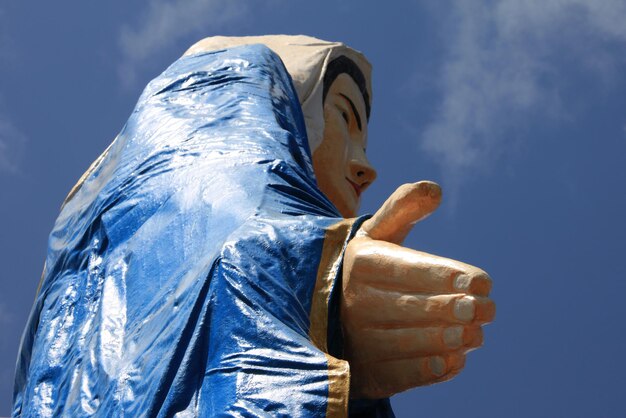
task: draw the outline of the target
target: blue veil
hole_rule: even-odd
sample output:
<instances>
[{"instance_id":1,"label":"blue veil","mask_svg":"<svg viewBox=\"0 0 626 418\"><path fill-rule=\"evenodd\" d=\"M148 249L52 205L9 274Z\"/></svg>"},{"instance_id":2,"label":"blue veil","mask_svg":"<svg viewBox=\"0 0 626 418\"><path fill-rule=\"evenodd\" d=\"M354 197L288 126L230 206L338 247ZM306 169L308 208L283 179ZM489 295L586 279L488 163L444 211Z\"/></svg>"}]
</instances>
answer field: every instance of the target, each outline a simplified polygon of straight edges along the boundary
<instances>
[{"instance_id":1,"label":"blue veil","mask_svg":"<svg viewBox=\"0 0 626 418\"><path fill-rule=\"evenodd\" d=\"M123 130L66 201L52 231L42 282L23 337L16 373L13 416L159 416L347 416L349 396L349 365L342 359L338 303L343 250L363 219L344 220L316 186L301 108L290 77L278 56L263 45L251 45L182 57L148 85ZM387 401L367 410L374 416L392 416Z\"/></svg>"}]
</instances>

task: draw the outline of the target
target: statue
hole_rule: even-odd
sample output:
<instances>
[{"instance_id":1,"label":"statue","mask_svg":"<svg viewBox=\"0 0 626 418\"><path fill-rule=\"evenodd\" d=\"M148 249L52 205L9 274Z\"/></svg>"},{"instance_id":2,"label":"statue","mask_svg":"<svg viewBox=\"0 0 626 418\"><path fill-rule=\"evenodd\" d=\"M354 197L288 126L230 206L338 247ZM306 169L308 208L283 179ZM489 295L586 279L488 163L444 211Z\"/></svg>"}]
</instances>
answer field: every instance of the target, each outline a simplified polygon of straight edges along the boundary
<instances>
[{"instance_id":1,"label":"statue","mask_svg":"<svg viewBox=\"0 0 626 418\"><path fill-rule=\"evenodd\" d=\"M463 368L466 352L482 344L481 326L494 318L494 304L487 298L492 282L483 270L458 262L405 248L400 245L414 223L436 210L442 195L438 185L427 181L401 186L372 217L356 217L361 194L377 176L365 155L371 97L370 66L361 54L345 46L302 36L272 36L240 38L207 38L196 45L147 86L123 131L71 190L52 231L42 281L23 339L17 366L13 416L348 416L393 416L388 397L403 390L450 379Z\"/></svg>"}]
</instances>

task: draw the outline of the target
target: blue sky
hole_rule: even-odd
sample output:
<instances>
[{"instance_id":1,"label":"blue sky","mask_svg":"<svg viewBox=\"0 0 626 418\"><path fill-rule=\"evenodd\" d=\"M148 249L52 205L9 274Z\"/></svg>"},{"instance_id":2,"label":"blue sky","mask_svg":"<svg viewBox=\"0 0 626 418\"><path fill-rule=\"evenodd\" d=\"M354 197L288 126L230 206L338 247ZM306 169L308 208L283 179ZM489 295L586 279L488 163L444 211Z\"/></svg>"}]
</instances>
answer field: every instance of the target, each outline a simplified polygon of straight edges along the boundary
<instances>
[{"instance_id":1,"label":"blue sky","mask_svg":"<svg viewBox=\"0 0 626 418\"><path fill-rule=\"evenodd\" d=\"M438 212L416 227L406 243L410 247L474 264L491 273L498 310L496 321L485 329L485 346L469 355L465 371L453 381L400 394L392 399L398 417L555 417L626 417L623 395L626 384L626 363L620 359L626 351L626 274L623 267L626 225L626 0L593 0L406 1L383 7L377 2L194 0L137 2L31 1L0 2L0 331L0 416L8 415L19 338L32 303L45 256L47 236L68 190L123 126L144 86L195 41L209 35L305 34L343 42L365 53L374 66L373 104L368 153L380 176L364 197L363 212L373 212L399 184L425 179L441 182L445 199Z\"/></svg>"}]
</instances>

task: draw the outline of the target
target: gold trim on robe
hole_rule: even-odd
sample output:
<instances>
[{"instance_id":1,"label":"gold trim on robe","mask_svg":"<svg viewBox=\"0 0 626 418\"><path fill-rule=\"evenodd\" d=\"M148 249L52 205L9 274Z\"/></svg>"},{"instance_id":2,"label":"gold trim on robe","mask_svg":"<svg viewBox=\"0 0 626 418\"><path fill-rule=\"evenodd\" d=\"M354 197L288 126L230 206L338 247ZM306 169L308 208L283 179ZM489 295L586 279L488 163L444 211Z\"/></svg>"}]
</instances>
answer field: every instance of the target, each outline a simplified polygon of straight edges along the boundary
<instances>
[{"instance_id":1,"label":"gold trim on robe","mask_svg":"<svg viewBox=\"0 0 626 418\"><path fill-rule=\"evenodd\" d=\"M326 232L311 305L309 335L312 342L326 354L328 365L329 391L328 395L326 417L347 417L350 379L349 365L347 361L335 358L328 354L328 315L331 293L339 271L348 236L356 219L345 219L329 227Z\"/></svg>"}]
</instances>

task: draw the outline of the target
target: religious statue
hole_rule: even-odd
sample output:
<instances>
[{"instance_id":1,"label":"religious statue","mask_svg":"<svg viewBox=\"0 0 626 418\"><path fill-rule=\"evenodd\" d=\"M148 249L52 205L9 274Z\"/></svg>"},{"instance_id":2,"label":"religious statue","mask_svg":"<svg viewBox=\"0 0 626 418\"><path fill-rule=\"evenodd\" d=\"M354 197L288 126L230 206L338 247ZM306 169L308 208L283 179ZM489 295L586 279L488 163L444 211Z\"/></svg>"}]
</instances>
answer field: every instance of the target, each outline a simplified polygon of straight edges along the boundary
<instances>
[{"instance_id":1,"label":"religious statue","mask_svg":"<svg viewBox=\"0 0 626 418\"><path fill-rule=\"evenodd\" d=\"M361 194L377 177L365 154L372 93L369 64L363 55L343 45L303 36L265 36L236 38L219 37L203 39L147 86L131 116L111 146L95 161L66 198L49 240L49 249L38 294L24 334L16 374L13 417L82 416L118 417L272 416L393 416L388 397L409 388L449 380L463 369L466 353L482 344L481 326L494 318L494 303L487 298L492 282L485 272L469 265L400 246L413 224L436 210L442 195L436 183L422 182L400 186L373 216L356 217Z\"/></svg>"}]
</instances>

